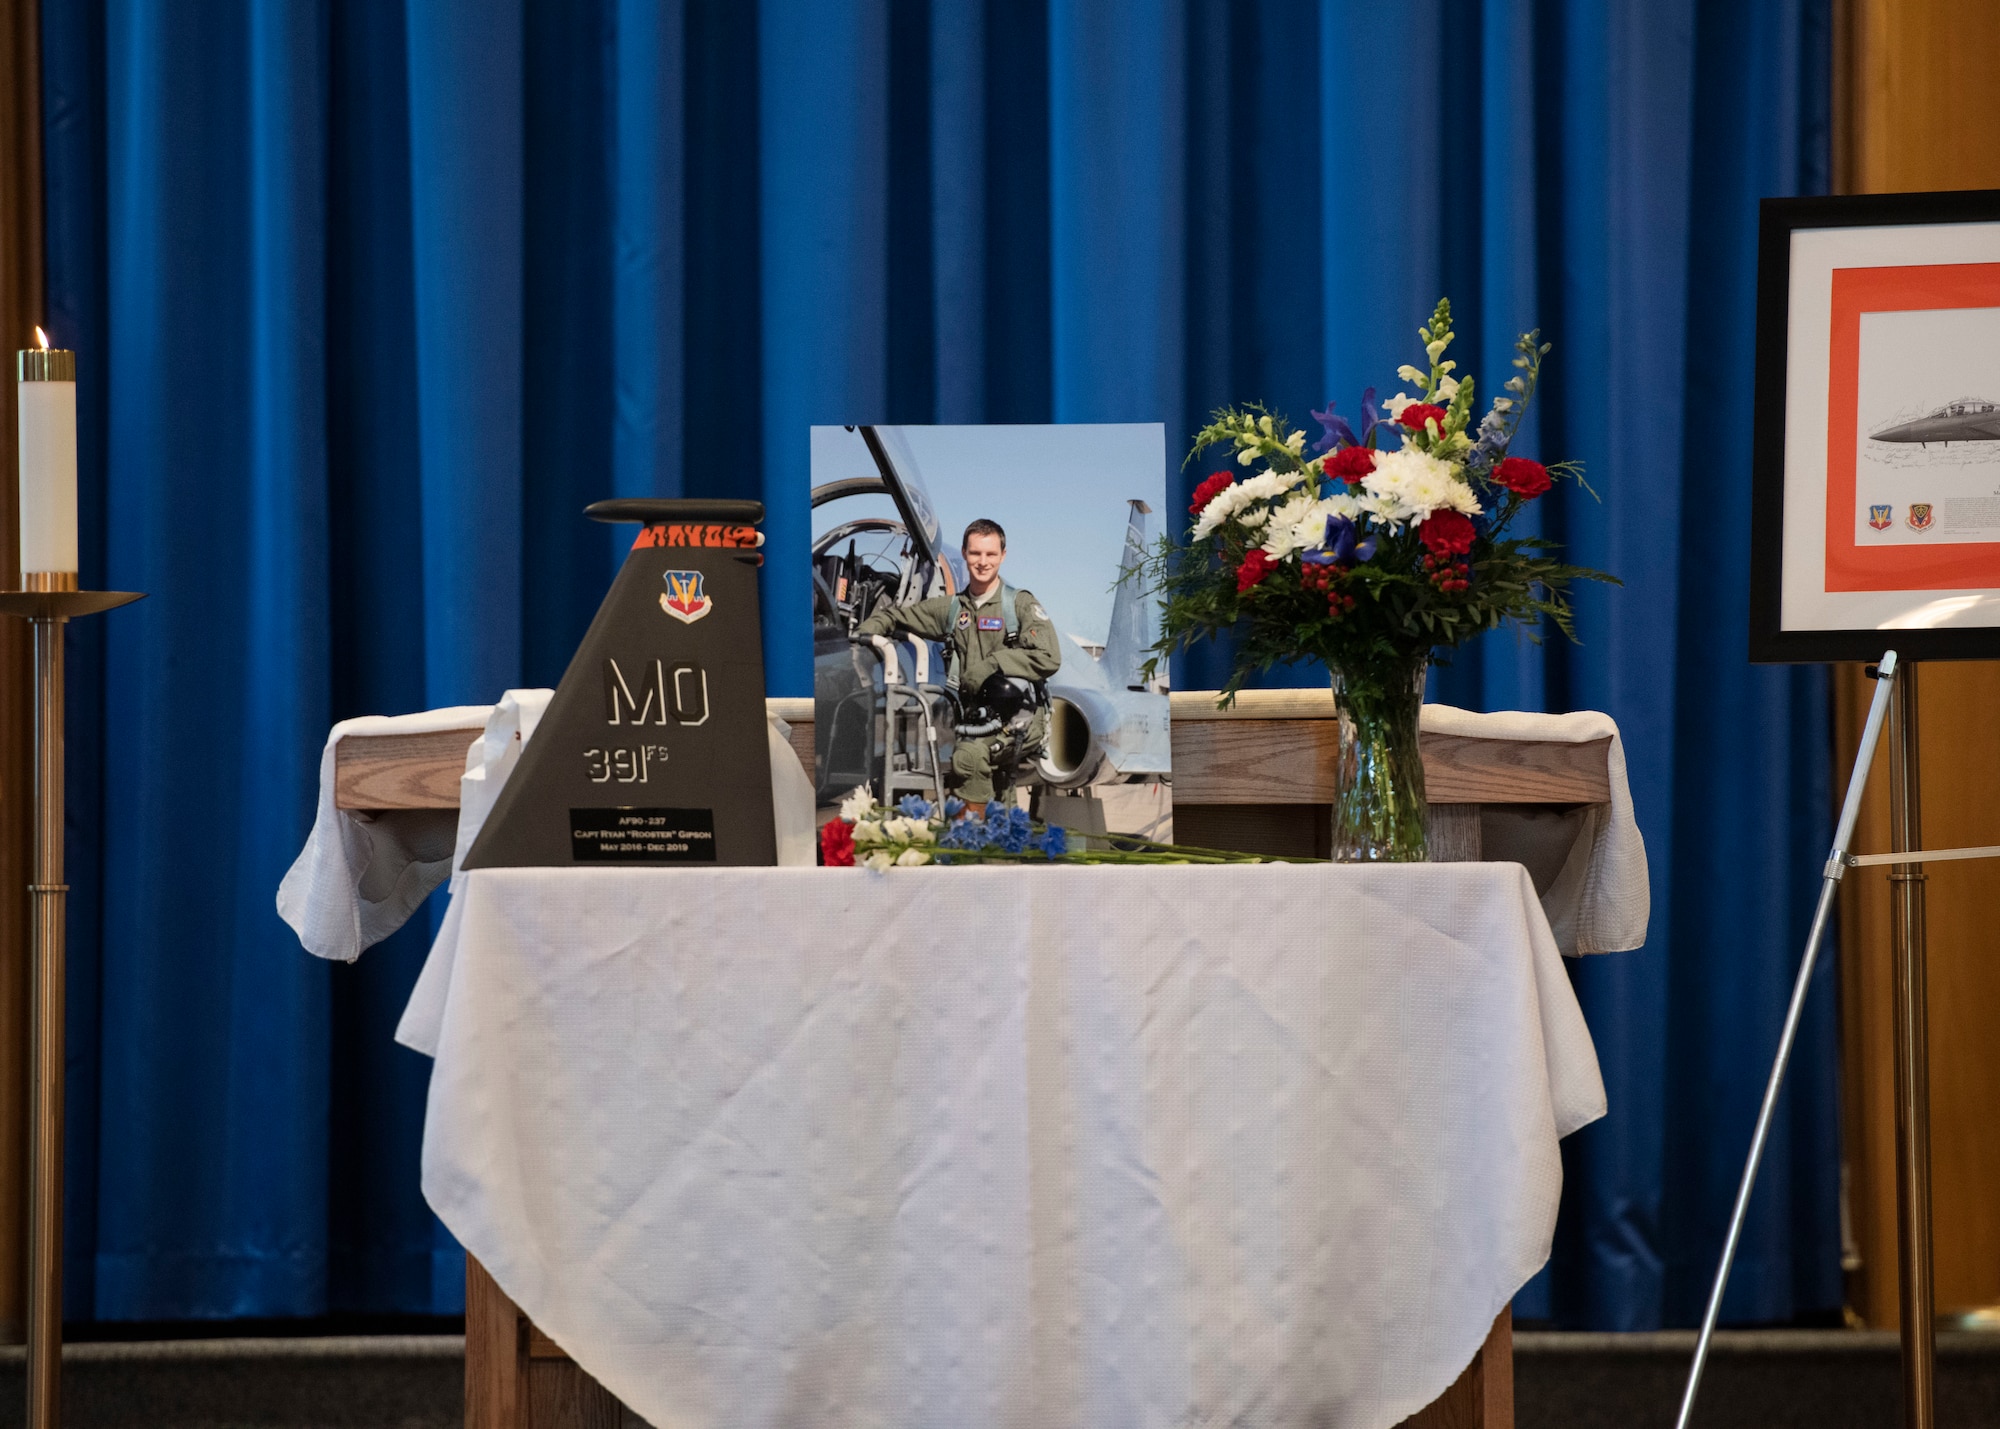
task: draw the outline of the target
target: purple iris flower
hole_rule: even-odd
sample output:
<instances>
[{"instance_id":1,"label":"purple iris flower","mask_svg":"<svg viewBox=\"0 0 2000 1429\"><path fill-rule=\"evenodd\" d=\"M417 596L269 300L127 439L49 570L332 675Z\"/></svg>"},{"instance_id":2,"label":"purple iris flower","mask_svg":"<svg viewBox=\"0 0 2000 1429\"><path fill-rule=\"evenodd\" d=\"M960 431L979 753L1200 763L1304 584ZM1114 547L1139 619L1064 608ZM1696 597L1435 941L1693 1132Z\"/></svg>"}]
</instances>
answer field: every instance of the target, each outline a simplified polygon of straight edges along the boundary
<instances>
[{"instance_id":1,"label":"purple iris flower","mask_svg":"<svg viewBox=\"0 0 2000 1429\"><path fill-rule=\"evenodd\" d=\"M1345 516L1334 514L1327 517L1325 532L1319 548L1301 553L1300 559L1305 564L1347 567L1372 558L1376 548L1374 537L1360 539L1356 522Z\"/></svg>"},{"instance_id":2,"label":"purple iris flower","mask_svg":"<svg viewBox=\"0 0 2000 1429\"><path fill-rule=\"evenodd\" d=\"M1330 402L1327 410L1323 412L1315 410L1310 414L1323 428L1323 437L1310 449L1315 456L1324 454L1341 445L1356 445L1353 429L1345 418L1336 415L1335 408L1337 404Z\"/></svg>"},{"instance_id":3,"label":"purple iris flower","mask_svg":"<svg viewBox=\"0 0 2000 1429\"><path fill-rule=\"evenodd\" d=\"M1378 423L1379 415L1374 402L1376 388L1370 387L1364 390L1361 404L1362 428L1358 440L1353 428L1345 419L1336 414L1337 403L1330 402L1325 412L1314 411L1310 414L1323 428L1323 438L1311 448L1313 455L1322 455L1340 446L1353 446L1365 444Z\"/></svg>"}]
</instances>

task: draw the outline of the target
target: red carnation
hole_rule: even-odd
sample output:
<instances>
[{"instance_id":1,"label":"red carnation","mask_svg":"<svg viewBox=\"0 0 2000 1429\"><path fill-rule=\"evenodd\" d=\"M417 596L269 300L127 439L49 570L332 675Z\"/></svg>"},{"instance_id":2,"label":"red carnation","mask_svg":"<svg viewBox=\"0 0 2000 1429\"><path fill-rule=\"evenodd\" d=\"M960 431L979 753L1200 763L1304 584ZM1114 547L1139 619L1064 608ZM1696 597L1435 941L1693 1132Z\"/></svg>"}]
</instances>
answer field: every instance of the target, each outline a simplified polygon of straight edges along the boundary
<instances>
[{"instance_id":1,"label":"red carnation","mask_svg":"<svg viewBox=\"0 0 2000 1429\"><path fill-rule=\"evenodd\" d=\"M1533 499L1548 491L1552 483L1547 469L1540 463L1524 458L1508 457L1499 463L1492 473L1492 481L1524 498Z\"/></svg>"},{"instance_id":2,"label":"red carnation","mask_svg":"<svg viewBox=\"0 0 2000 1429\"><path fill-rule=\"evenodd\" d=\"M1427 421L1436 420L1441 427L1447 415L1446 409L1433 404L1423 403L1412 403L1404 408L1398 420L1405 427L1414 432L1424 431Z\"/></svg>"},{"instance_id":3,"label":"red carnation","mask_svg":"<svg viewBox=\"0 0 2000 1429\"><path fill-rule=\"evenodd\" d=\"M842 819L836 817L820 827L819 842L823 865L830 867L853 867L854 861L853 825Z\"/></svg>"},{"instance_id":4,"label":"red carnation","mask_svg":"<svg viewBox=\"0 0 2000 1429\"><path fill-rule=\"evenodd\" d=\"M1323 470L1327 476L1340 478L1351 484L1357 484L1375 468L1375 454L1371 449L1361 446L1348 446L1326 457Z\"/></svg>"},{"instance_id":5,"label":"red carnation","mask_svg":"<svg viewBox=\"0 0 2000 1429\"><path fill-rule=\"evenodd\" d=\"M1235 478L1228 472L1219 471L1207 478L1195 488L1189 510L1193 514L1199 514L1213 498L1232 484Z\"/></svg>"},{"instance_id":6,"label":"red carnation","mask_svg":"<svg viewBox=\"0 0 2000 1429\"><path fill-rule=\"evenodd\" d=\"M1247 592L1264 580L1278 564L1261 548L1252 548L1237 569L1237 584L1239 594Z\"/></svg>"},{"instance_id":7,"label":"red carnation","mask_svg":"<svg viewBox=\"0 0 2000 1429\"><path fill-rule=\"evenodd\" d=\"M1441 555L1461 555L1470 552L1474 540L1475 530L1469 518L1456 510L1445 508L1436 511L1418 526L1417 533L1424 546L1431 552Z\"/></svg>"}]
</instances>

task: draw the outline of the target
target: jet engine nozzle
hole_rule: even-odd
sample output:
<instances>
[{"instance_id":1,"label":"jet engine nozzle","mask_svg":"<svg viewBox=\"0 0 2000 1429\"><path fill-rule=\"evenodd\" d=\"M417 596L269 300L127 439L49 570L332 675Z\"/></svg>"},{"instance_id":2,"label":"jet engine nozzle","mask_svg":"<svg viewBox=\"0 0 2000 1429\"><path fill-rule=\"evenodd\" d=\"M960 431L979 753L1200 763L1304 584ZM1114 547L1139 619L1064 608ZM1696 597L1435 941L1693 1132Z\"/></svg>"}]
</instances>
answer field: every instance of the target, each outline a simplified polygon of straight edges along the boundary
<instances>
[{"instance_id":1,"label":"jet engine nozzle","mask_svg":"<svg viewBox=\"0 0 2000 1429\"><path fill-rule=\"evenodd\" d=\"M1044 783L1055 788L1076 788L1090 783L1103 764L1104 752L1092 725L1107 728L1116 727L1116 713L1110 709L1092 711L1090 695L1080 692L1074 696L1053 696L1050 702L1048 735L1044 751L1039 760L1039 774Z\"/></svg>"}]
</instances>

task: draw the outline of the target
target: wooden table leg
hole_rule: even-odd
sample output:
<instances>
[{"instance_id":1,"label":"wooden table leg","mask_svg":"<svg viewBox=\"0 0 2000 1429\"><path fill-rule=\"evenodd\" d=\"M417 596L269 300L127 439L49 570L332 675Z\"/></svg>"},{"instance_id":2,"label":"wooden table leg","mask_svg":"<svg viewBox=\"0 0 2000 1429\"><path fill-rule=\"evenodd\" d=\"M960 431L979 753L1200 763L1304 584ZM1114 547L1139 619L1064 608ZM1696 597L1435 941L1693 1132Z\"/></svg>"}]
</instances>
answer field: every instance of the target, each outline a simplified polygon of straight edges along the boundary
<instances>
[{"instance_id":1,"label":"wooden table leg","mask_svg":"<svg viewBox=\"0 0 2000 1429\"><path fill-rule=\"evenodd\" d=\"M1437 1400L1403 1422L1399 1429L1514 1429L1511 1306L1497 1316L1486 1340L1461 1375Z\"/></svg>"},{"instance_id":2,"label":"wooden table leg","mask_svg":"<svg viewBox=\"0 0 2000 1429\"><path fill-rule=\"evenodd\" d=\"M465 1429L619 1429L624 1417L621 1403L536 1327L471 1255L467 1255Z\"/></svg>"},{"instance_id":3,"label":"wooden table leg","mask_svg":"<svg viewBox=\"0 0 2000 1429\"><path fill-rule=\"evenodd\" d=\"M466 1257L466 1352L465 1429L530 1429L528 1321L473 1256Z\"/></svg>"}]
</instances>

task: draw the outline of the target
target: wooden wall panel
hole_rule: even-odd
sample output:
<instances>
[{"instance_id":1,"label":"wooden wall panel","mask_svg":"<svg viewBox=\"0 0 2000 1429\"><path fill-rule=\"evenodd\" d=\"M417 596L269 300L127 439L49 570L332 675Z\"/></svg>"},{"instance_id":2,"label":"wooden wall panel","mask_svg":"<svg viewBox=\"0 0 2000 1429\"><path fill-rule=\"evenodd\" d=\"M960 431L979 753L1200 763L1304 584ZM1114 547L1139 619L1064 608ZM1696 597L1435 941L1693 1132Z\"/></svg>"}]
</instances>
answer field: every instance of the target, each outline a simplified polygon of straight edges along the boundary
<instances>
[{"instance_id":1,"label":"wooden wall panel","mask_svg":"<svg viewBox=\"0 0 2000 1429\"><path fill-rule=\"evenodd\" d=\"M20 1343L24 1337L28 1059L27 893L32 851L32 720L30 648L26 621L0 619L0 1343ZM6 369L0 392L0 589L18 589L17 478L14 350L32 344L32 325L43 320L41 145L36 0L0 0L0 350Z\"/></svg>"},{"instance_id":2,"label":"wooden wall panel","mask_svg":"<svg viewBox=\"0 0 2000 1429\"><path fill-rule=\"evenodd\" d=\"M1836 64L1836 174L1849 193L2000 187L2000 109L1992 100L1992 76L2000 67L2000 6L1952 0L1849 0L1839 18ZM2000 997L2000 863L1933 864L1927 888L1936 1283L1939 1308L1947 1313L2000 1303ZM1871 1326L1894 1327L1897 1314L1889 886L1884 869L1851 872L1840 906L1843 1068L1851 1224L1858 1257L1850 1282L1850 1304ZM1940 847L2000 843L2000 664L1965 662L1921 667L1920 768L1924 844ZM1872 688L1856 666L1838 671L1838 770L1846 777ZM1859 851L1888 850L1886 751L1877 761L1856 842Z\"/></svg>"}]
</instances>

